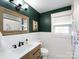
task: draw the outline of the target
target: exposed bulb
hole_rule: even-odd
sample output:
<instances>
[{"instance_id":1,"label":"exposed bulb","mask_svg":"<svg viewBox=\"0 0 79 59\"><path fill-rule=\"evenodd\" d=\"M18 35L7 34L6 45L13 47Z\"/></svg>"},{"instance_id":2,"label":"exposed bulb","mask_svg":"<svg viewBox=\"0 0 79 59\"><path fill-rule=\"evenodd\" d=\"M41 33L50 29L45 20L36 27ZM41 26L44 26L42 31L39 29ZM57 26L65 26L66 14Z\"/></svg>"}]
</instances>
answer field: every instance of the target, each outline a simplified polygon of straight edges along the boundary
<instances>
[{"instance_id":1,"label":"exposed bulb","mask_svg":"<svg viewBox=\"0 0 79 59\"><path fill-rule=\"evenodd\" d=\"M23 4L25 5L22 5L22 9L27 9L29 6L27 4Z\"/></svg>"}]
</instances>

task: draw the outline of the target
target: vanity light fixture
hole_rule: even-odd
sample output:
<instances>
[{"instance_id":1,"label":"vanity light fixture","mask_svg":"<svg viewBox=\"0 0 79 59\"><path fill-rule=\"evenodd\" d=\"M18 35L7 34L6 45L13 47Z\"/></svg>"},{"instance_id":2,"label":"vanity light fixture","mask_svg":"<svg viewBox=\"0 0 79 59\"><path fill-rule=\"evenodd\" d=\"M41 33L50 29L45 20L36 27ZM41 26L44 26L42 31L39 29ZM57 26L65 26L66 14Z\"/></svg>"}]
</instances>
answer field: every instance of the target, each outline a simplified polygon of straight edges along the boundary
<instances>
[{"instance_id":1,"label":"vanity light fixture","mask_svg":"<svg viewBox=\"0 0 79 59\"><path fill-rule=\"evenodd\" d=\"M22 9L27 10L28 6L29 5L25 4L22 6Z\"/></svg>"},{"instance_id":2,"label":"vanity light fixture","mask_svg":"<svg viewBox=\"0 0 79 59\"><path fill-rule=\"evenodd\" d=\"M18 10L22 9L27 10L28 6L24 1L25 0L9 0L9 2L13 4L14 5L15 5L16 10L20 11Z\"/></svg>"}]
</instances>

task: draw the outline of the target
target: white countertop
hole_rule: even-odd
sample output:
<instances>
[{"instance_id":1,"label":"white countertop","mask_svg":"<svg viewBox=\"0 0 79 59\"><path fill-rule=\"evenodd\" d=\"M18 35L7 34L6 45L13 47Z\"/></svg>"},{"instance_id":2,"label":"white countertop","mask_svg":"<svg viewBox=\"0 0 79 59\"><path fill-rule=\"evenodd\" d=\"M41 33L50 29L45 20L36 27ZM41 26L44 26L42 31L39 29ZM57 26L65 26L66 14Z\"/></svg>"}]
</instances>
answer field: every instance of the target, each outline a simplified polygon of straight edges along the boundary
<instances>
[{"instance_id":1,"label":"white countertop","mask_svg":"<svg viewBox=\"0 0 79 59\"><path fill-rule=\"evenodd\" d=\"M33 42L30 44L26 44L22 46L12 50L8 49L10 50L0 50L0 59L19 59L29 52L40 44L39 42Z\"/></svg>"}]
</instances>

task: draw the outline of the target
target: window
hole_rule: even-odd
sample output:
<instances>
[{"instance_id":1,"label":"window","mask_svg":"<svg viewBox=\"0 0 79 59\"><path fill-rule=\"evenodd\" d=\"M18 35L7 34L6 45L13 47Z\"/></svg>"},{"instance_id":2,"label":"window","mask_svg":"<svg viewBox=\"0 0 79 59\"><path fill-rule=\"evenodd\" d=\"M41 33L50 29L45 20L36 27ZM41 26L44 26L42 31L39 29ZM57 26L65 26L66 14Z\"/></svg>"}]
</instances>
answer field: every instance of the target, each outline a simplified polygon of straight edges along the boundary
<instances>
[{"instance_id":1,"label":"window","mask_svg":"<svg viewBox=\"0 0 79 59\"><path fill-rule=\"evenodd\" d=\"M60 34L58 33L66 34L70 34L71 32L72 19L72 17L71 13L73 12L69 11L63 11L65 12L54 13L56 14L51 14L51 25L52 25L51 30L53 33L57 33Z\"/></svg>"},{"instance_id":2,"label":"window","mask_svg":"<svg viewBox=\"0 0 79 59\"><path fill-rule=\"evenodd\" d=\"M69 34L70 32L70 26L54 26L54 33L58 33Z\"/></svg>"}]
</instances>

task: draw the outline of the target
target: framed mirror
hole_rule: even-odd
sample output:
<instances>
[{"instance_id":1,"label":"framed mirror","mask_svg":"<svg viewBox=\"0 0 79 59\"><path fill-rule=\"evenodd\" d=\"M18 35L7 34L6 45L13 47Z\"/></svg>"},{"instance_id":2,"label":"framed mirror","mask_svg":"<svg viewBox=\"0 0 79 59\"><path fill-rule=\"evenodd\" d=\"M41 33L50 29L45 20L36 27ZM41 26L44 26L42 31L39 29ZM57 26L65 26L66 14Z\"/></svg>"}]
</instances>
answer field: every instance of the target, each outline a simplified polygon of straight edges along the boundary
<instances>
[{"instance_id":1,"label":"framed mirror","mask_svg":"<svg viewBox=\"0 0 79 59\"><path fill-rule=\"evenodd\" d=\"M21 18L7 14L4 13L3 16L3 30L6 31L15 31L15 30L19 31L20 30L21 32L22 28L22 18Z\"/></svg>"},{"instance_id":2,"label":"framed mirror","mask_svg":"<svg viewBox=\"0 0 79 59\"><path fill-rule=\"evenodd\" d=\"M2 7L0 7L0 11L1 9L0 14L0 20L1 18L0 22L0 26L1 24L0 30L3 34L4 35L8 35L19 34L23 33L21 34L29 32L29 17L26 16L13 11L7 9Z\"/></svg>"}]
</instances>

